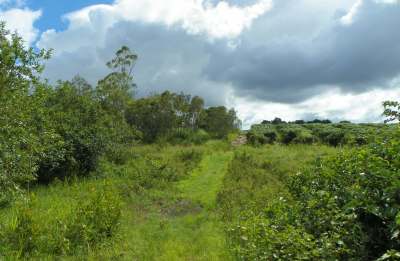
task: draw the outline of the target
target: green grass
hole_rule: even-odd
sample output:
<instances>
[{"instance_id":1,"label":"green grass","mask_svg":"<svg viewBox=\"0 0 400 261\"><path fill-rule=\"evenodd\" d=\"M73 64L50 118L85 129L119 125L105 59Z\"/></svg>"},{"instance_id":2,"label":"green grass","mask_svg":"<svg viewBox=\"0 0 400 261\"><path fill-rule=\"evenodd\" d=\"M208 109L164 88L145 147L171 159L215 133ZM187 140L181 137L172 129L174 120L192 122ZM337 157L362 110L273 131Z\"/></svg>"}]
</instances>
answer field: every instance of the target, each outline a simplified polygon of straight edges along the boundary
<instances>
[{"instance_id":1,"label":"green grass","mask_svg":"<svg viewBox=\"0 0 400 261\"><path fill-rule=\"evenodd\" d=\"M145 217L141 217L137 215L133 217L132 230L126 229L127 235L131 240L128 249L133 249L136 245L136 250L130 253L139 260L230 260L230 256L225 241L225 235L218 217L212 208L215 204L215 198L232 155L231 153L217 152L216 153L206 156L195 170L184 180L176 184L176 190L171 193L178 193L178 196L170 194L164 196L164 202L159 206L153 205L147 213L141 212ZM167 196L171 197L167 200L165 200Z\"/></svg>"},{"instance_id":2,"label":"green grass","mask_svg":"<svg viewBox=\"0 0 400 261\"><path fill-rule=\"evenodd\" d=\"M217 213L210 207L215 205L215 198L232 156L232 152L224 152L214 148L219 147L219 143L214 141L205 146L188 147L174 146L165 147L153 146L134 147L131 152L133 158L127 162L124 166L116 167L107 164L100 168L101 172L97 178L83 178L68 182L58 182L45 186L41 186L34 188L30 195L34 202L31 210L34 224L48 237L53 234L57 234L57 221L66 221L78 206L79 202L89 196L92 190L100 190L105 183L118 191L123 199L121 217L118 232L115 236L89 248L87 252L77 251L61 258L99 260L229 260L230 256L225 241L225 235ZM150 183L145 180L147 188L137 189L137 175L133 175L147 160L152 165L160 166L168 175L168 180L162 180L156 176ZM0 211L0 220L2 224L10 225L18 214L15 206ZM51 260L55 258L54 254L35 252L29 257L44 260ZM45 243L47 239L43 238L40 249L46 249ZM199 160L199 156L205 149L208 154Z\"/></svg>"},{"instance_id":3,"label":"green grass","mask_svg":"<svg viewBox=\"0 0 400 261\"><path fill-rule=\"evenodd\" d=\"M244 146L234 150L226 143L211 141L205 145L189 147L177 146L144 146L132 148L128 161L122 166L105 165L100 168L97 178L83 178L70 182L57 182L47 186L35 187L31 193L35 203L32 210L32 215L36 224L50 234L55 233L54 226L58 220L65 220L73 213L79 203L89 195L92 190L100 190L106 184L115 188L123 199L118 233L110 238L90 247L87 252L77 251L61 259L86 260L233 260L225 231L230 222L237 218L242 210L262 208L266 204L281 193L285 193L284 181L290 175L296 174L298 170L319 156L335 153L337 149L325 146L305 145L282 146L276 145L256 148ZM16 217L15 206L0 211L0 222L8 224ZM36 253L32 257L43 260L52 260L56 257L50 253ZM250 155L251 161L243 160L238 155ZM154 171L159 168L164 169L159 173ZM142 184L146 187L140 187L138 183Z\"/></svg>"},{"instance_id":4,"label":"green grass","mask_svg":"<svg viewBox=\"0 0 400 261\"><path fill-rule=\"evenodd\" d=\"M182 196L191 200L200 202L203 206L208 207L213 207L215 204L217 194L222 184L222 181L228 167L228 165L232 157L232 152L218 152L208 155L203 159L198 168L194 170L192 174L188 179L181 181L178 187L182 192Z\"/></svg>"},{"instance_id":5,"label":"green grass","mask_svg":"<svg viewBox=\"0 0 400 261\"><path fill-rule=\"evenodd\" d=\"M300 145L287 146L277 145L268 145L257 148L245 146L237 149L234 156L233 160L229 165L228 172L225 176L221 187L217 197L218 205L225 221L231 221L236 219L242 211L258 211L263 208L274 199L284 195L288 194L285 182L289 176L297 174L301 169L314 162L316 158L336 153L338 149L332 147L316 145Z\"/></svg>"}]
</instances>

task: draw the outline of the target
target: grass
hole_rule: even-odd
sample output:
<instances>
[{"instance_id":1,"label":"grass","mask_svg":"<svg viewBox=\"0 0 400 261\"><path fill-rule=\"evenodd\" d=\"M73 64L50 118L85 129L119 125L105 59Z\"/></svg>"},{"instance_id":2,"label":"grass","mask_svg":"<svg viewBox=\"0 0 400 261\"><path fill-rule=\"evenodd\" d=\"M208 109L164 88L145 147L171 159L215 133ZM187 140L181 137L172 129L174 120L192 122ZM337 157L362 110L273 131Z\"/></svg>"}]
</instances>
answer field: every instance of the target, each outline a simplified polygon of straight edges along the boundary
<instances>
[{"instance_id":1,"label":"grass","mask_svg":"<svg viewBox=\"0 0 400 261\"><path fill-rule=\"evenodd\" d=\"M32 216L36 225L43 228L49 235L56 233L55 224L60 220L66 220L81 201L90 195L91 189L101 190L105 185L113 187L122 199L121 216L117 235L89 247L87 251L77 251L61 258L96 260L233 260L225 231L227 225L238 216L243 209L262 207L270 200L285 191L284 180L289 175L295 174L303 166L319 156L335 153L337 149L323 146L305 145L282 146L277 145L255 148L244 146L233 150L225 143L213 141L205 145L192 147L172 146L163 147L157 146L145 146L132 148L128 161L122 167L106 163L95 178L83 178L69 182L57 182L50 185L35 188L31 193L35 203L32 209ZM16 206L0 210L0 222L9 225L16 216ZM35 253L30 257L45 260L52 260L57 257L50 253Z\"/></svg>"},{"instance_id":2,"label":"grass","mask_svg":"<svg viewBox=\"0 0 400 261\"><path fill-rule=\"evenodd\" d=\"M167 195L163 194L163 201L157 205L153 203L149 210L133 217L134 222L129 227L134 229L126 229L127 237L131 239L129 249L137 249L130 254L138 260L231 260L225 241L225 235L218 216L212 208L215 204L215 199L232 154L228 152L217 152L203 158L198 167L185 179L177 183L171 192Z\"/></svg>"},{"instance_id":3,"label":"grass","mask_svg":"<svg viewBox=\"0 0 400 261\"><path fill-rule=\"evenodd\" d=\"M32 252L28 257L44 260L53 260L56 254L40 252L47 248L46 241L53 235L57 234L58 221L67 222L82 200L90 196L91 190L101 190L105 184L115 189L123 199L118 233L113 237L89 247L87 251L76 251L62 257L95 260L229 260L229 254L225 242L225 236L217 214L207 206L215 206L215 197L231 157L231 153L217 150L218 142L211 142L205 146L188 147L172 146L167 147L151 146L136 147L130 152L132 158L122 166L114 166L107 163L101 167L98 177L83 178L68 182L55 182L48 186L38 186L29 194L34 204L30 210L33 220L32 226L40 228L44 236L37 251ZM18 215L16 205L0 211L0 222L8 227ZM201 156L204 150L215 153L204 157ZM139 187L138 182L146 187ZM209 185L213 190L208 190Z\"/></svg>"},{"instance_id":4,"label":"grass","mask_svg":"<svg viewBox=\"0 0 400 261\"><path fill-rule=\"evenodd\" d=\"M182 196L189 199L200 202L203 206L212 208L215 204L217 194L222 184L222 181L228 167L228 163L229 163L232 157L232 152L218 152L208 155L203 159L198 168L194 170L192 174L188 179L181 181L178 186L182 193Z\"/></svg>"}]
</instances>

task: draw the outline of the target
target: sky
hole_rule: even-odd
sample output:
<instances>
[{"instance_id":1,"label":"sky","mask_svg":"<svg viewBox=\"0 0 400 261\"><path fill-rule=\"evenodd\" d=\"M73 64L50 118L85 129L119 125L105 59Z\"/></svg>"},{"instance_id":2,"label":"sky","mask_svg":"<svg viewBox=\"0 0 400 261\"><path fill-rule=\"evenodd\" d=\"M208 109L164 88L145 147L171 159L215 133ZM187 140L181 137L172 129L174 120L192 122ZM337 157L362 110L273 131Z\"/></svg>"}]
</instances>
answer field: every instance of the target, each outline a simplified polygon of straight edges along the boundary
<instances>
[{"instance_id":1,"label":"sky","mask_svg":"<svg viewBox=\"0 0 400 261\"><path fill-rule=\"evenodd\" d=\"M0 0L0 20L6 21L8 28L17 31L23 38L27 46L54 50L52 59L47 62L44 77L52 81L70 79L78 74L94 84L109 72L105 65L120 46L126 45L138 54L139 58L134 71L139 96L169 90L203 96L209 106L222 105L236 108L245 129L252 124L278 117L286 120L328 118L335 121L348 120L355 122L382 122L382 102L386 100L400 100L400 0L394 0L161 0L76 0L72 1L36 0Z\"/></svg>"}]
</instances>

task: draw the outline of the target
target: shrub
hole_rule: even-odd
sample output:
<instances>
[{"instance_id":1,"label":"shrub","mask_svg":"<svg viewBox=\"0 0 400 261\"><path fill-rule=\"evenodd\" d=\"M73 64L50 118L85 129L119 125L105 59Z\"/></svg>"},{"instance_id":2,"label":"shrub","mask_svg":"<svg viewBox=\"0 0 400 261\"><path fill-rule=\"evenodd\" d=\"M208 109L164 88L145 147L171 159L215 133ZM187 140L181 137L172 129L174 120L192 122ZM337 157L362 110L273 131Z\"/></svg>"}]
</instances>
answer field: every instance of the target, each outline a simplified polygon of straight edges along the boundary
<instances>
[{"instance_id":1,"label":"shrub","mask_svg":"<svg viewBox=\"0 0 400 261\"><path fill-rule=\"evenodd\" d=\"M277 141L278 137L278 132L276 131L276 127L270 124L262 124L258 125L253 125L250 131L246 133L247 139L250 144L255 145L272 144Z\"/></svg>"},{"instance_id":2,"label":"shrub","mask_svg":"<svg viewBox=\"0 0 400 261\"><path fill-rule=\"evenodd\" d=\"M340 145L340 144L344 143L345 133L341 131L335 131L333 132L328 134L327 138L326 136L326 141L329 145L336 146Z\"/></svg>"},{"instance_id":3,"label":"shrub","mask_svg":"<svg viewBox=\"0 0 400 261\"><path fill-rule=\"evenodd\" d=\"M305 231L304 228L298 227L291 225L296 219L298 210L281 200L280 202L273 203L269 206L259 215L252 215L239 221L239 224L228 229L228 234L234 254L241 260L309 260L321 258L322 253L321 249L318 249L313 236Z\"/></svg>"},{"instance_id":4,"label":"shrub","mask_svg":"<svg viewBox=\"0 0 400 261\"><path fill-rule=\"evenodd\" d=\"M350 259L369 260L378 258L391 249L400 250L400 243L397 239L397 216L400 210L399 191L400 177L397 171L400 165L398 135L391 140L374 144L362 149L349 151L334 157L316 163L316 167L291 178L288 184L290 192L297 201L297 205L303 210L298 216L296 223L300 222L303 227L316 238L316 244L321 245L325 241L335 244L341 248L327 251L328 256L343 259Z\"/></svg>"},{"instance_id":5,"label":"shrub","mask_svg":"<svg viewBox=\"0 0 400 261\"><path fill-rule=\"evenodd\" d=\"M287 188L271 194L271 189L279 187L279 183L267 186L268 190L262 184L267 184L280 175L279 167L274 162L269 160L261 164L256 160L255 155L236 155L229 168L221 191L218 196L218 202L222 212L222 218L227 222L231 248L239 259L250 260L292 259L323 260L390 260L398 255L400 248L399 234L400 192L400 178L399 174L400 164L400 138L400 132L389 139L383 138L378 142L366 146L343 150L340 154L324 158L318 158L312 166L306 164L297 174L287 176L281 180ZM285 156L285 165L292 161ZM275 154L279 153L279 149L275 149Z\"/></svg>"},{"instance_id":6,"label":"shrub","mask_svg":"<svg viewBox=\"0 0 400 261\"><path fill-rule=\"evenodd\" d=\"M118 192L108 187L107 183L101 191L94 188L91 190L88 198L81 199L76 210L74 212L65 234L65 240L66 238L72 247L70 248L87 250L105 239L113 236L117 231L121 214L121 201L118 196Z\"/></svg>"},{"instance_id":7,"label":"shrub","mask_svg":"<svg viewBox=\"0 0 400 261\"><path fill-rule=\"evenodd\" d=\"M190 141L197 145L200 145L205 143L212 138L210 136L205 130L200 129L196 131L195 131L192 136L191 135Z\"/></svg>"},{"instance_id":8,"label":"shrub","mask_svg":"<svg viewBox=\"0 0 400 261\"><path fill-rule=\"evenodd\" d=\"M315 142L315 138L310 132L306 131L300 131L297 135L297 136L293 141L293 143L300 144L311 144Z\"/></svg>"},{"instance_id":9,"label":"shrub","mask_svg":"<svg viewBox=\"0 0 400 261\"><path fill-rule=\"evenodd\" d=\"M293 130L288 130L284 132L282 136L282 143L286 144L290 144L292 141L296 139L297 135L295 131Z\"/></svg>"},{"instance_id":10,"label":"shrub","mask_svg":"<svg viewBox=\"0 0 400 261\"><path fill-rule=\"evenodd\" d=\"M278 134L274 131L268 131L264 133L264 137L266 138L265 142L269 144L273 144L277 139Z\"/></svg>"},{"instance_id":11,"label":"shrub","mask_svg":"<svg viewBox=\"0 0 400 261\"><path fill-rule=\"evenodd\" d=\"M77 88L69 82L63 82L49 95L46 101L46 105L49 112L49 118L52 119L55 131L62 139L62 147L58 152L64 152L62 156L58 157L48 157L43 159L40 163L39 169L37 174L40 182L49 182L56 178L62 179L73 176L86 175L96 169L99 159L104 153L109 152L111 157L123 157L115 154L121 153L122 147L131 144L136 137L133 129L129 127L123 118L107 114L101 107L100 103L95 100L92 93L87 93L81 94ZM112 160L119 161L123 161L123 159L113 158ZM59 155L55 153L52 155Z\"/></svg>"}]
</instances>

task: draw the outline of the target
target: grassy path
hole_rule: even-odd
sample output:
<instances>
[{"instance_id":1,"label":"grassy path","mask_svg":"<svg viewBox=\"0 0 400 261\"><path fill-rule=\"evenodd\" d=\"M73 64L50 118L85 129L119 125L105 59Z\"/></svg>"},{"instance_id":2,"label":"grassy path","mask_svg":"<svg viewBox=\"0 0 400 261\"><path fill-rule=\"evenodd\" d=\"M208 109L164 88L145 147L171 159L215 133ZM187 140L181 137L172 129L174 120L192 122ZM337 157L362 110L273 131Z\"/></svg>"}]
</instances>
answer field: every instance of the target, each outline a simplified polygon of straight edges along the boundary
<instances>
[{"instance_id":1,"label":"grassy path","mask_svg":"<svg viewBox=\"0 0 400 261\"><path fill-rule=\"evenodd\" d=\"M211 155L205 156L198 168L194 170L190 178L179 183L179 187L182 192L183 197L196 201L200 202L204 207L210 208L214 207L217 194L219 189L222 184L222 180L227 170L228 164L232 156L232 153L217 152Z\"/></svg>"},{"instance_id":2,"label":"grassy path","mask_svg":"<svg viewBox=\"0 0 400 261\"><path fill-rule=\"evenodd\" d=\"M128 217L130 224L129 234L127 236L128 240L124 248L130 253L125 252L126 256L134 257L135 260L231 260L225 241L225 234L215 212L216 197L229 163L232 158L232 152L213 152L212 154L204 156L198 167L194 170L188 178L178 183L177 187L180 195L170 198L160 206L153 206L152 210L142 216L138 215L138 211L133 211L132 216Z\"/></svg>"}]
</instances>

